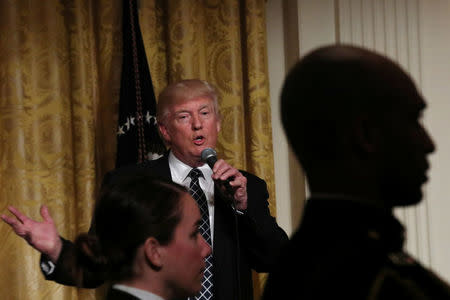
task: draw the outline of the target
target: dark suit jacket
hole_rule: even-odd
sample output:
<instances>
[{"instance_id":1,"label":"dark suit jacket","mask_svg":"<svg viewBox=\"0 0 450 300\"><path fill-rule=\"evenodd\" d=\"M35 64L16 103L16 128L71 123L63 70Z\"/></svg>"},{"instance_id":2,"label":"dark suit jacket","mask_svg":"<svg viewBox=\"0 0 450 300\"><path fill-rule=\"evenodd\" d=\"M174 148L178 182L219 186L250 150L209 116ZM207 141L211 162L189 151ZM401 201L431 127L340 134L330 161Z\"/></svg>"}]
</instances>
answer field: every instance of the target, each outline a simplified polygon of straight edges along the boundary
<instances>
[{"instance_id":1,"label":"dark suit jacket","mask_svg":"<svg viewBox=\"0 0 450 300\"><path fill-rule=\"evenodd\" d=\"M268 193L266 183L261 179L247 172L241 171L247 179L248 207L244 215L237 215L238 229L238 243L237 243L235 223L236 215L228 201L215 189L214 237L213 246L214 288L215 300L223 300L238 299L238 285L241 291L241 300L253 299L253 289L251 269L260 272L268 272L272 270L280 249L288 240L286 233L278 226L275 220L270 214L268 207ZM112 184L120 177L131 173L141 172L150 176L158 176L171 180L171 175L168 162L168 154L159 159L138 165L128 166L111 171L104 177L103 184ZM70 285L75 285L74 277L71 271L74 267L71 258L74 254L73 246L69 241L63 240L64 246L54 272L46 278L63 284ZM103 282L103 278L98 278L97 274L92 274L86 270L84 277L83 287L96 287Z\"/></svg>"},{"instance_id":2,"label":"dark suit jacket","mask_svg":"<svg viewBox=\"0 0 450 300\"><path fill-rule=\"evenodd\" d=\"M391 212L353 202L348 199L309 199L306 205L301 225L292 238L282 255L276 269L270 274L266 283L263 300L286 299L310 300L315 299L396 299L450 299L450 289L445 283L403 251L404 229Z\"/></svg>"}]
</instances>

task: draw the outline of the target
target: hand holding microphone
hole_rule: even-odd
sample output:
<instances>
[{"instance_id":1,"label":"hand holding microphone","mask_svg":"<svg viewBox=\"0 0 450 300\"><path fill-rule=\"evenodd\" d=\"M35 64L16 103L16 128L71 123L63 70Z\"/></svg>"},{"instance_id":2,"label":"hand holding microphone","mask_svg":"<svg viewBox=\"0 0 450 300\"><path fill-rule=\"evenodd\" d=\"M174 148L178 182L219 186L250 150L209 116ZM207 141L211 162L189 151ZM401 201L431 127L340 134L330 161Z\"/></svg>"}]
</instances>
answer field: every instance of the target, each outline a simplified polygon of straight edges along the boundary
<instances>
[{"instance_id":1,"label":"hand holding microphone","mask_svg":"<svg viewBox=\"0 0 450 300\"><path fill-rule=\"evenodd\" d=\"M217 166L215 171L214 168L215 165L218 160L217 158L217 154L215 150L211 148L205 148L201 153L201 160L206 163L207 163L209 167L213 170L213 179L218 180L220 180L220 184L224 186L230 196L233 196L234 192L232 187L231 186L230 182L234 180L236 178L233 176L231 176L224 179L221 179L219 175L217 173L217 168L218 170Z\"/></svg>"},{"instance_id":2,"label":"hand holding microphone","mask_svg":"<svg viewBox=\"0 0 450 300\"><path fill-rule=\"evenodd\" d=\"M241 211L246 210L247 206L247 178L238 170L230 165L222 159L217 160L217 155L214 149L210 148L207 148L202 151L201 156L202 161L208 164L213 171L213 178L222 188L234 201L237 209Z\"/></svg>"}]
</instances>

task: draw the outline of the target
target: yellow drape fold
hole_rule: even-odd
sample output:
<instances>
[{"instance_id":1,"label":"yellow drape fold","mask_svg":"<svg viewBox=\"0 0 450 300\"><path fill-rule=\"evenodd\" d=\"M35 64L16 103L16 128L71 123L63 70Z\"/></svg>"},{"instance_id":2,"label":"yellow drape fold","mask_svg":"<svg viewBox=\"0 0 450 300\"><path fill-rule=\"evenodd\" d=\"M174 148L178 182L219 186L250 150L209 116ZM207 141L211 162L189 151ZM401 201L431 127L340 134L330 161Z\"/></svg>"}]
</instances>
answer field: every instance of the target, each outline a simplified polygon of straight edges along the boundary
<instances>
[{"instance_id":1,"label":"yellow drape fold","mask_svg":"<svg viewBox=\"0 0 450 300\"><path fill-rule=\"evenodd\" d=\"M98 184L105 172L113 168L115 159L115 137L121 66L121 0L77 1L48 0L44 1L0 1L0 212L4 214L8 205L14 205L28 215L40 221L39 208L41 204L47 204L62 236L72 239L79 233L88 229ZM167 83L186 78L202 78L215 85L220 95L220 105L223 121L217 149L220 156L235 166L253 172L267 181L271 196L270 207L274 215L275 198L265 32L265 0L204 0L140 0L139 13L142 31L155 91L157 96ZM16 236L6 224L0 222L0 266L0 299L101 299L102 291L98 292L61 286L44 280L38 266L39 254ZM259 277L255 276L257 297L260 291Z\"/></svg>"},{"instance_id":2,"label":"yellow drape fold","mask_svg":"<svg viewBox=\"0 0 450 300\"><path fill-rule=\"evenodd\" d=\"M90 221L98 178L111 164L112 155L107 156L101 147L103 140L111 140L111 135L105 139L105 126L114 126L112 118L117 101L118 87L111 90L111 86L118 86L120 73L113 69L120 69L120 53L114 44L120 41L120 24L116 23L121 10L120 1L1 1L0 6L0 134L2 142L0 146L0 209L3 214L8 205L14 205L27 215L41 221L39 210L41 204L47 205L62 236L72 239L80 232L87 231ZM0 251L0 299L94 299L95 291L79 290L45 281L38 266L39 255L22 240L16 237L3 221L0 225L0 236L4 237Z\"/></svg>"}]
</instances>

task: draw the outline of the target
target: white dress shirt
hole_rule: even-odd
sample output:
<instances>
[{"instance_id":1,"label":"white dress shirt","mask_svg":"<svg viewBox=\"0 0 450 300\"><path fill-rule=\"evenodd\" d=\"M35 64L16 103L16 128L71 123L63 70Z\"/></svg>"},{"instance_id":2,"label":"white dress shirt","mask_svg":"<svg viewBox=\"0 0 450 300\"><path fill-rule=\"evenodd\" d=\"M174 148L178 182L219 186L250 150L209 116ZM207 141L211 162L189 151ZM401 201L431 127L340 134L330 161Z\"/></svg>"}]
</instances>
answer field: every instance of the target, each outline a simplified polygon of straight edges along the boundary
<instances>
[{"instance_id":1,"label":"white dress shirt","mask_svg":"<svg viewBox=\"0 0 450 300\"><path fill-rule=\"evenodd\" d=\"M206 163L198 168L203 174L204 178L199 178L199 182L200 186L204 193L205 193L208 205L209 216L211 235L211 241L213 244L214 237L213 232L214 234L214 181L212 178L213 173L210 167ZM191 179L188 175L192 168L178 159L171 151L168 157L169 166L171 174L172 181L182 185L189 189Z\"/></svg>"}]
</instances>

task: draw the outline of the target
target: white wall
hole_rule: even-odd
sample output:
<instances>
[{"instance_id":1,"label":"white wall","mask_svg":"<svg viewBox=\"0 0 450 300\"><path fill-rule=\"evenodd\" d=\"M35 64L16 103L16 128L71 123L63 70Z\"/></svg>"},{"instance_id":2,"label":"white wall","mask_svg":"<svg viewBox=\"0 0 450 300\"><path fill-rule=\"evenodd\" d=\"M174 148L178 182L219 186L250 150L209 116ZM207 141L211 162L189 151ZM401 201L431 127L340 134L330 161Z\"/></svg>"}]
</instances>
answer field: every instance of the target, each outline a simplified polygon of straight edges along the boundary
<instances>
[{"instance_id":1,"label":"white wall","mask_svg":"<svg viewBox=\"0 0 450 300\"><path fill-rule=\"evenodd\" d=\"M450 282L450 228L450 201L446 199L450 193L450 186L447 182L450 177L450 139L446 134L450 126L450 103L447 99L450 95L450 0L421 1L417 0L283 0L267 0L267 23L270 89L271 93L276 185L277 213L278 222L290 234L296 229L304 201L304 180L299 166L294 163L279 121L278 101L283 78L287 71L297 59L310 50L321 45L339 42L360 45L385 54L400 63L412 76L428 101L429 106L425 114L424 121L437 145L437 152L431 158L430 183L424 188L425 196L420 206L396 211L397 215L408 229L407 249L424 264L430 266Z\"/></svg>"},{"instance_id":2,"label":"white wall","mask_svg":"<svg viewBox=\"0 0 450 300\"><path fill-rule=\"evenodd\" d=\"M270 93L272 109L272 125L275 173L276 199L283 199L277 202L277 220L280 226L290 235L297 226L301 213L305 197L305 192L304 179L299 165L289 147L280 121L278 100L280 91L286 71L293 65L298 58L298 20L296 6L296 2L287 0L294 5L294 10L287 10L283 19L283 1L267 1L267 12L268 48L268 63L270 87ZM288 31L284 31L284 27L292 28Z\"/></svg>"},{"instance_id":3,"label":"white wall","mask_svg":"<svg viewBox=\"0 0 450 300\"><path fill-rule=\"evenodd\" d=\"M437 151L431 156L431 169L429 183L426 190L429 207L429 217L430 263L433 269L450 281L450 155L450 71L450 1L420 1L420 29L421 45L422 91L428 102L428 108L425 114L425 124L429 129L431 135L437 145Z\"/></svg>"}]
</instances>

